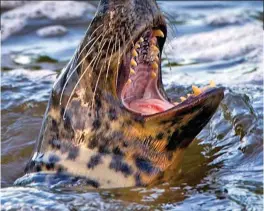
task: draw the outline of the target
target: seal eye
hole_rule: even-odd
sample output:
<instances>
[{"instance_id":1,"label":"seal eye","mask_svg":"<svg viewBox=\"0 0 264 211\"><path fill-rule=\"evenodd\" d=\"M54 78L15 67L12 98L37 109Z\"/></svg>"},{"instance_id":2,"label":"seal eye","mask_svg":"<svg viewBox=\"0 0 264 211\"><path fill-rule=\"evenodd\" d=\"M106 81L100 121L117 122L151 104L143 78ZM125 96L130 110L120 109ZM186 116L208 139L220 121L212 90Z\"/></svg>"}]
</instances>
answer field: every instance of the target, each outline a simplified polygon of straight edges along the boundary
<instances>
[{"instance_id":1,"label":"seal eye","mask_svg":"<svg viewBox=\"0 0 264 211\"><path fill-rule=\"evenodd\" d=\"M209 86L201 89L193 85L193 93L180 98L181 103L171 103L163 90L161 79L161 55L166 36L166 26L158 28L148 29L140 36L127 54L120 68L117 81L117 92L123 105L131 112L146 116L163 112L179 105L193 100L207 89L216 85L212 81Z\"/></svg>"}]
</instances>

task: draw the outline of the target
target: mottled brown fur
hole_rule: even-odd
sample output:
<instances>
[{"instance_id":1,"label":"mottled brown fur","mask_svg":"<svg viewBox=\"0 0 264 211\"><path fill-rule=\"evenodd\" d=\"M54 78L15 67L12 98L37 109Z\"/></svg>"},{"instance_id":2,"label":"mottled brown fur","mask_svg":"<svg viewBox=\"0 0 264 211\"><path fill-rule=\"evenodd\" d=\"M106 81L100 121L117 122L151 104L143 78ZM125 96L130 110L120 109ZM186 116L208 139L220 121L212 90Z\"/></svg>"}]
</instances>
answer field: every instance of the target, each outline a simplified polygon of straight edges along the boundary
<instances>
[{"instance_id":1,"label":"mottled brown fur","mask_svg":"<svg viewBox=\"0 0 264 211\"><path fill-rule=\"evenodd\" d=\"M50 99L38 141L35 154L27 168L27 172L44 171L64 172L74 175L87 178L97 183L93 187L120 187L151 184L157 178L161 179L164 171L174 163L182 149L188 145L208 121L218 105L219 101L207 100L208 98L202 98L200 103L190 109L173 110L167 114L158 115L146 118L132 113L125 109L119 99L116 90L116 83L121 54L130 50L133 42L147 28L154 28L165 22L155 0L102 0L98 11L80 46L68 66L64 69L53 87ZM90 65L94 58L99 58L96 62ZM95 41L87 45L91 39ZM74 70L83 59L80 66ZM78 81L83 73L83 78ZM161 84L161 77L158 82ZM74 91L74 86L78 84ZM85 55L90 52L89 56Z\"/></svg>"}]
</instances>

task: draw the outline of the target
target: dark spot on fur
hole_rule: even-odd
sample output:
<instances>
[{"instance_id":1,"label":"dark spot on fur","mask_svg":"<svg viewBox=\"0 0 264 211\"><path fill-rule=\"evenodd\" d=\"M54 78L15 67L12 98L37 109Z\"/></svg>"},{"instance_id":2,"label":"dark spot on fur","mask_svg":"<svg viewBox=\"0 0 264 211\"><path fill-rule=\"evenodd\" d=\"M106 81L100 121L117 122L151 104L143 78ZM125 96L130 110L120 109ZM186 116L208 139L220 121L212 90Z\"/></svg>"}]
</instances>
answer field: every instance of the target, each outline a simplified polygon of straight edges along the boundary
<instances>
[{"instance_id":1,"label":"dark spot on fur","mask_svg":"<svg viewBox=\"0 0 264 211\"><path fill-rule=\"evenodd\" d=\"M127 176L131 175L133 171L132 170L132 169L128 164L124 162L122 157L120 156L113 156L113 157L109 166L110 169L114 169L117 172L121 172L126 176Z\"/></svg>"},{"instance_id":2,"label":"dark spot on fur","mask_svg":"<svg viewBox=\"0 0 264 211\"><path fill-rule=\"evenodd\" d=\"M52 120L52 128L57 128L58 126L57 122L53 119Z\"/></svg>"},{"instance_id":3,"label":"dark spot on fur","mask_svg":"<svg viewBox=\"0 0 264 211\"><path fill-rule=\"evenodd\" d=\"M128 144L125 140L123 143L123 147L125 148L128 147Z\"/></svg>"},{"instance_id":4,"label":"dark spot on fur","mask_svg":"<svg viewBox=\"0 0 264 211\"><path fill-rule=\"evenodd\" d=\"M112 121L117 120L117 113L115 109L114 108L110 108L108 114L109 119Z\"/></svg>"},{"instance_id":5,"label":"dark spot on fur","mask_svg":"<svg viewBox=\"0 0 264 211\"><path fill-rule=\"evenodd\" d=\"M68 131L72 130L70 118L66 115L65 116L64 123L64 127L67 131L70 130Z\"/></svg>"},{"instance_id":6,"label":"dark spot on fur","mask_svg":"<svg viewBox=\"0 0 264 211\"><path fill-rule=\"evenodd\" d=\"M91 186L95 188L99 188L100 186L99 182L95 180L90 179L86 179L86 184Z\"/></svg>"},{"instance_id":7,"label":"dark spot on fur","mask_svg":"<svg viewBox=\"0 0 264 211\"><path fill-rule=\"evenodd\" d=\"M54 168L54 163L47 163L46 166L47 170L55 169Z\"/></svg>"},{"instance_id":8,"label":"dark spot on fur","mask_svg":"<svg viewBox=\"0 0 264 211\"><path fill-rule=\"evenodd\" d=\"M49 161L47 162L51 163L55 163L60 161L60 158L56 155L50 155L49 157Z\"/></svg>"},{"instance_id":9,"label":"dark spot on fur","mask_svg":"<svg viewBox=\"0 0 264 211\"><path fill-rule=\"evenodd\" d=\"M118 131L114 131L113 133L112 131L111 138L112 140L116 140L121 141L124 139L124 135L123 132Z\"/></svg>"},{"instance_id":10,"label":"dark spot on fur","mask_svg":"<svg viewBox=\"0 0 264 211\"><path fill-rule=\"evenodd\" d=\"M96 94L95 101L97 110L101 109L102 105L101 100L98 94L97 96ZM100 95L100 92L98 89L97 94L99 93Z\"/></svg>"},{"instance_id":11,"label":"dark spot on fur","mask_svg":"<svg viewBox=\"0 0 264 211\"><path fill-rule=\"evenodd\" d=\"M87 164L87 168L90 168L88 169L92 168L92 169L99 164L102 163L101 156L102 155L99 154L95 155L91 157L89 162Z\"/></svg>"},{"instance_id":12,"label":"dark spot on fur","mask_svg":"<svg viewBox=\"0 0 264 211\"><path fill-rule=\"evenodd\" d=\"M139 173L136 173L134 177L135 179L135 185L138 186L143 186L140 175Z\"/></svg>"},{"instance_id":13,"label":"dark spot on fur","mask_svg":"<svg viewBox=\"0 0 264 211\"><path fill-rule=\"evenodd\" d=\"M60 113L61 117L63 117L65 109L63 108L61 108Z\"/></svg>"},{"instance_id":14,"label":"dark spot on fur","mask_svg":"<svg viewBox=\"0 0 264 211\"><path fill-rule=\"evenodd\" d=\"M157 134L156 139L159 140L163 139L164 135L164 134L165 133L161 132Z\"/></svg>"},{"instance_id":15,"label":"dark spot on fur","mask_svg":"<svg viewBox=\"0 0 264 211\"><path fill-rule=\"evenodd\" d=\"M123 156L124 154L120 149L118 146L113 149L113 153L116 155Z\"/></svg>"},{"instance_id":16,"label":"dark spot on fur","mask_svg":"<svg viewBox=\"0 0 264 211\"><path fill-rule=\"evenodd\" d=\"M71 147L69 150L68 156L67 159L73 160L77 159L76 158L79 154L79 148L77 147Z\"/></svg>"},{"instance_id":17,"label":"dark spot on fur","mask_svg":"<svg viewBox=\"0 0 264 211\"><path fill-rule=\"evenodd\" d=\"M179 135L178 131L175 131L172 135L168 137L168 143L166 147L167 150L170 151L174 151L176 148L180 146L181 142L176 139Z\"/></svg>"},{"instance_id":18,"label":"dark spot on fur","mask_svg":"<svg viewBox=\"0 0 264 211\"><path fill-rule=\"evenodd\" d=\"M135 163L138 169L143 172L149 174L157 173L158 171L158 169L154 166L153 165L151 161L149 159L140 157L136 157L135 159Z\"/></svg>"},{"instance_id":19,"label":"dark spot on fur","mask_svg":"<svg viewBox=\"0 0 264 211\"><path fill-rule=\"evenodd\" d=\"M93 137L89 140L88 147L89 149L93 149L98 146L98 140L94 137Z\"/></svg>"},{"instance_id":20,"label":"dark spot on fur","mask_svg":"<svg viewBox=\"0 0 264 211\"><path fill-rule=\"evenodd\" d=\"M107 144L103 144L105 145L100 145L98 148L98 152L104 154L109 154L110 152L108 146L107 148Z\"/></svg>"},{"instance_id":21,"label":"dark spot on fur","mask_svg":"<svg viewBox=\"0 0 264 211\"><path fill-rule=\"evenodd\" d=\"M143 126L145 121L143 116L139 116L137 115L134 119L135 121L139 123Z\"/></svg>"},{"instance_id":22,"label":"dark spot on fur","mask_svg":"<svg viewBox=\"0 0 264 211\"><path fill-rule=\"evenodd\" d=\"M40 172L42 169L40 164L37 164L35 167L36 172Z\"/></svg>"},{"instance_id":23,"label":"dark spot on fur","mask_svg":"<svg viewBox=\"0 0 264 211\"><path fill-rule=\"evenodd\" d=\"M105 125L105 129L107 132L110 128L110 126L108 122L106 122Z\"/></svg>"},{"instance_id":24,"label":"dark spot on fur","mask_svg":"<svg viewBox=\"0 0 264 211\"><path fill-rule=\"evenodd\" d=\"M95 119L97 120L94 120L92 126L93 124L93 130L98 130L100 128L101 124L101 123L99 119Z\"/></svg>"},{"instance_id":25,"label":"dark spot on fur","mask_svg":"<svg viewBox=\"0 0 264 211\"><path fill-rule=\"evenodd\" d=\"M59 174L63 172L64 170L65 169L61 166L58 166L57 169L57 174Z\"/></svg>"},{"instance_id":26,"label":"dark spot on fur","mask_svg":"<svg viewBox=\"0 0 264 211\"><path fill-rule=\"evenodd\" d=\"M59 150L61 146L60 143L60 141L56 139L52 139L54 140L50 140L49 143L53 149L58 149Z\"/></svg>"},{"instance_id":27,"label":"dark spot on fur","mask_svg":"<svg viewBox=\"0 0 264 211\"><path fill-rule=\"evenodd\" d=\"M126 120L125 123L128 127L129 126L132 125L132 121L129 119L130 120Z\"/></svg>"}]
</instances>

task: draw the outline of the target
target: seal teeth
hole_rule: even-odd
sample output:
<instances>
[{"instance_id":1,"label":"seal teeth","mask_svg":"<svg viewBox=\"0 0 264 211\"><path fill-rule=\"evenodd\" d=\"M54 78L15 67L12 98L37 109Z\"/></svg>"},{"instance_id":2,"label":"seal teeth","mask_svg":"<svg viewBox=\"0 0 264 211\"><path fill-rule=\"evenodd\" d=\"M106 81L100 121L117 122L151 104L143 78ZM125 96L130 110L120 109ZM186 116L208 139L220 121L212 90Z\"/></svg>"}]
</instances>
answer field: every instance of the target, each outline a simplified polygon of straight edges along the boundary
<instances>
[{"instance_id":1,"label":"seal teeth","mask_svg":"<svg viewBox=\"0 0 264 211\"><path fill-rule=\"evenodd\" d=\"M144 42L144 41L143 37L140 37L139 41L140 43Z\"/></svg>"},{"instance_id":2,"label":"seal teeth","mask_svg":"<svg viewBox=\"0 0 264 211\"><path fill-rule=\"evenodd\" d=\"M155 52L159 52L159 48L157 46L153 45L151 46L151 50Z\"/></svg>"},{"instance_id":3,"label":"seal teeth","mask_svg":"<svg viewBox=\"0 0 264 211\"><path fill-rule=\"evenodd\" d=\"M154 70L158 70L158 64L155 62L152 63L152 67Z\"/></svg>"},{"instance_id":4,"label":"seal teeth","mask_svg":"<svg viewBox=\"0 0 264 211\"><path fill-rule=\"evenodd\" d=\"M164 38L164 33L160 30L153 30L153 36L157 37L161 37Z\"/></svg>"},{"instance_id":5,"label":"seal teeth","mask_svg":"<svg viewBox=\"0 0 264 211\"><path fill-rule=\"evenodd\" d=\"M157 77L157 75L153 70L151 73L151 76L153 79Z\"/></svg>"},{"instance_id":6,"label":"seal teeth","mask_svg":"<svg viewBox=\"0 0 264 211\"><path fill-rule=\"evenodd\" d=\"M136 67L137 65L136 61L132 58L131 61L131 65L132 67Z\"/></svg>"},{"instance_id":7,"label":"seal teeth","mask_svg":"<svg viewBox=\"0 0 264 211\"><path fill-rule=\"evenodd\" d=\"M137 42L135 45L135 49L141 48L140 47L140 46Z\"/></svg>"},{"instance_id":8,"label":"seal teeth","mask_svg":"<svg viewBox=\"0 0 264 211\"><path fill-rule=\"evenodd\" d=\"M192 89L193 91L195 96L196 96L202 93L202 90L196 86L194 85L193 84Z\"/></svg>"},{"instance_id":9,"label":"seal teeth","mask_svg":"<svg viewBox=\"0 0 264 211\"><path fill-rule=\"evenodd\" d=\"M130 84L132 83L132 80L130 79L128 79L127 83Z\"/></svg>"},{"instance_id":10,"label":"seal teeth","mask_svg":"<svg viewBox=\"0 0 264 211\"><path fill-rule=\"evenodd\" d=\"M180 97L180 99L183 103L186 99L185 97Z\"/></svg>"},{"instance_id":11,"label":"seal teeth","mask_svg":"<svg viewBox=\"0 0 264 211\"><path fill-rule=\"evenodd\" d=\"M155 62L159 63L159 57L157 55L154 59Z\"/></svg>"},{"instance_id":12,"label":"seal teeth","mask_svg":"<svg viewBox=\"0 0 264 211\"><path fill-rule=\"evenodd\" d=\"M137 51L134 49L132 51L132 55L133 57L137 57L138 55Z\"/></svg>"},{"instance_id":13,"label":"seal teeth","mask_svg":"<svg viewBox=\"0 0 264 211\"><path fill-rule=\"evenodd\" d=\"M131 68L130 69L130 73L131 75L135 75L135 71Z\"/></svg>"}]
</instances>

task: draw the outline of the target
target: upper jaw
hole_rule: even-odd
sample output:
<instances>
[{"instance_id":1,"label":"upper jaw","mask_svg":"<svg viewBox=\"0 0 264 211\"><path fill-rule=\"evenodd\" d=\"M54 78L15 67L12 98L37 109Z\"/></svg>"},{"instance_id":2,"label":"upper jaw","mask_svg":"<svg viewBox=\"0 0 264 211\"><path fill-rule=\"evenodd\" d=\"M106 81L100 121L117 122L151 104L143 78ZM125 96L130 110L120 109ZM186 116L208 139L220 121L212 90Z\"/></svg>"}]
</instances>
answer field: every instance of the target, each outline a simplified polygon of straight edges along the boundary
<instances>
[{"instance_id":1,"label":"upper jaw","mask_svg":"<svg viewBox=\"0 0 264 211\"><path fill-rule=\"evenodd\" d=\"M214 82L211 82L209 86L202 89L193 86L194 93L186 97L181 98L182 103L171 103L163 90L161 75L161 56L166 37L166 26L161 24L157 27L146 28L140 33L133 38L135 38L133 44L126 46L126 53L123 57L116 79L117 80L116 87L117 95L122 104L127 111L133 114L142 116L146 119L150 118L153 116L161 116L172 111L190 108L202 99L209 97L210 93L216 91L221 96L223 91L220 87L220 89L215 88Z\"/></svg>"},{"instance_id":2,"label":"upper jaw","mask_svg":"<svg viewBox=\"0 0 264 211\"><path fill-rule=\"evenodd\" d=\"M156 27L150 28L146 28L135 40L131 46L129 46L126 55L123 56L123 59L119 69L117 81L117 89L116 87L117 94L122 104L131 112L137 113L136 109L132 109L130 103L134 102L141 99L156 99L166 101L170 107L174 106L166 100L167 96L161 95L162 91L159 90L163 88L161 81L161 55L163 47L166 37L166 27L160 24L160 28Z\"/></svg>"}]
</instances>

